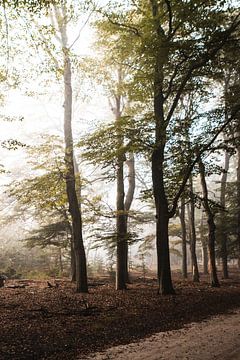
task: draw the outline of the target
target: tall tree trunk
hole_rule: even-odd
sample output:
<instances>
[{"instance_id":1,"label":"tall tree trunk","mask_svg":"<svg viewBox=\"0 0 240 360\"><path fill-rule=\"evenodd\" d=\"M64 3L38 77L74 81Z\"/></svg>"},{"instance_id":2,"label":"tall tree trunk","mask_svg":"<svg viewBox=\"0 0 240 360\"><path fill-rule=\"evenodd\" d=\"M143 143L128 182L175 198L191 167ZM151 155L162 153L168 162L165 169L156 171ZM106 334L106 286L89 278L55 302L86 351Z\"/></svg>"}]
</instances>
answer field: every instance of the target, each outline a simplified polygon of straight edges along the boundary
<instances>
[{"instance_id":1,"label":"tall tree trunk","mask_svg":"<svg viewBox=\"0 0 240 360\"><path fill-rule=\"evenodd\" d=\"M222 175L221 181L220 198L220 203L223 209L220 214L221 228L220 238L221 244L221 248L222 270L222 274L224 279L227 279L229 277L228 270L228 262L227 239L227 235L225 225L226 220L225 217L225 209L226 198L225 200L226 195L227 175L229 168L229 164L231 155L226 151L225 152L224 167L224 171ZM225 111L225 121L229 120L228 119L228 106L227 102L229 87L230 80L231 76L231 72L229 70L225 72L224 83L224 89ZM226 136L227 135L223 135L225 140Z\"/></svg>"},{"instance_id":2,"label":"tall tree trunk","mask_svg":"<svg viewBox=\"0 0 240 360\"><path fill-rule=\"evenodd\" d=\"M201 221L200 226L200 239L202 246L202 250L203 268L203 274L206 275L208 274L208 251L207 242L204 235L204 212L202 211Z\"/></svg>"},{"instance_id":3,"label":"tall tree trunk","mask_svg":"<svg viewBox=\"0 0 240 360\"><path fill-rule=\"evenodd\" d=\"M153 103L154 107L155 133L155 144L151 160L153 189L156 211L156 241L158 268L159 294L174 294L175 292L172 284L170 262L168 228L170 216L164 183L164 153L166 142L166 127L167 125L164 118L164 94L163 96L164 64L168 61L169 45L168 40L160 23L159 18L159 3L155 0L151 0L152 13L154 24L154 28L158 41L159 47L155 58L154 79L154 85L153 89L154 93Z\"/></svg>"},{"instance_id":4,"label":"tall tree trunk","mask_svg":"<svg viewBox=\"0 0 240 360\"><path fill-rule=\"evenodd\" d=\"M153 187L156 209L156 243L158 267L159 294L174 294L175 292L172 284L170 263L169 244L169 240L168 229L169 221L168 204L165 192L162 169L163 169L163 151L159 150L154 150L152 157L152 173Z\"/></svg>"},{"instance_id":5,"label":"tall tree trunk","mask_svg":"<svg viewBox=\"0 0 240 360\"><path fill-rule=\"evenodd\" d=\"M196 237L195 216L195 205L193 187L193 183L192 176L189 177L190 195L190 208L188 207L189 222L190 232L191 233L190 240L190 247L192 266L192 277L194 282L199 282L200 280L199 274L197 257L196 252Z\"/></svg>"},{"instance_id":6,"label":"tall tree trunk","mask_svg":"<svg viewBox=\"0 0 240 360\"><path fill-rule=\"evenodd\" d=\"M209 262L210 280L212 288L213 287L219 287L220 285L218 280L217 273L215 254L215 230L216 228L214 220L214 215L211 210L209 203L208 195L208 191L205 176L205 167L201 159L198 161L199 167L202 188L203 196L203 205L207 215L208 229L209 234L208 235L208 242Z\"/></svg>"},{"instance_id":7,"label":"tall tree trunk","mask_svg":"<svg viewBox=\"0 0 240 360\"><path fill-rule=\"evenodd\" d=\"M116 289L121 290L126 289L126 283L129 282L128 265L128 215L133 199L135 187L135 174L134 157L131 153L129 156L129 160L126 161L126 156L124 148L124 137L121 123L121 119L123 108L123 96L120 89L123 83L123 76L122 69L118 68L118 74L117 89L114 95L114 104L110 105L115 116L117 136L118 138L117 171L116 177L117 181L117 205L116 203L117 211L116 219L117 237L117 258L116 281ZM124 169L124 165L125 161L128 167L128 190L125 198Z\"/></svg>"},{"instance_id":8,"label":"tall tree trunk","mask_svg":"<svg viewBox=\"0 0 240 360\"><path fill-rule=\"evenodd\" d=\"M67 211L64 211L64 217L67 222L67 225L69 232L68 236L67 234L67 239L69 239L69 233L70 235L70 256L71 274L71 281L74 282L76 281L76 263L74 250L73 237L73 232L72 225L69 220L68 216Z\"/></svg>"},{"instance_id":9,"label":"tall tree trunk","mask_svg":"<svg viewBox=\"0 0 240 360\"><path fill-rule=\"evenodd\" d=\"M237 166L237 235L238 253L238 267L240 270L240 146L238 146L237 149L237 155L238 159ZM240 130L238 133L238 137L239 137L238 141L240 141Z\"/></svg>"},{"instance_id":10,"label":"tall tree trunk","mask_svg":"<svg viewBox=\"0 0 240 360\"><path fill-rule=\"evenodd\" d=\"M58 254L59 260L59 271L61 277L63 273L63 268L62 255L62 251L60 247L59 249L59 256Z\"/></svg>"},{"instance_id":11,"label":"tall tree trunk","mask_svg":"<svg viewBox=\"0 0 240 360\"><path fill-rule=\"evenodd\" d=\"M117 214L116 218L117 238L117 260L116 283L116 290L122 290L126 289L126 258L127 252L126 247L127 249L126 232L126 225L124 209L124 190L123 183L124 185L123 172L123 162L120 158L118 162L117 177Z\"/></svg>"},{"instance_id":12,"label":"tall tree trunk","mask_svg":"<svg viewBox=\"0 0 240 360\"><path fill-rule=\"evenodd\" d=\"M85 250L84 247L82 233L82 219L77 196L75 182L74 162L73 151L72 120L72 94L71 71L71 63L69 55L66 24L67 24L66 11L65 7L63 5L61 17L59 10L55 6L55 13L61 35L63 56L64 60L64 132L65 146L66 186L67 195L69 206L69 211L71 215L73 232L73 246L75 255L76 267L76 292L88 292L87 273Z\"/></svg>"},{"instance_id":13,"label":"tall tree trunk","mask_svg":"<svg viewBox=\"0 0 240 360\"><path fill-rule=\"evenodd\" d=\"M221 230L222 230L220 235L221 241L221 250L222 266L222 270L223 278L226 279L229 277L228 272L228 262L227 241L227 236L225 226L225 209L224 211L226 200L225 202L226 193L227 175L228 169L229 171L230 154L227 152L225 152L225 156L224 171L222 175L221 182L221 183L220 203L223 208L223 212L222 210L220 215L221 223Z\"/></svg>"},{"instance_id":14,"label":"tall tree trunk","mask_svg":"<svg viewBox=\"0 0 240 360\"><path fill-rule=\"evenodd\" d=\"M76 261L74 249L73 244L73 240L71 240L71 249L70 253L71 259L71 281L74 282L76 281Z\"/></svg>"},{"instance_id":15,"label":"tall tree trunk","mask_svg":"<svg viewBox=\"0 0 240 360\"><path fill-rule=\"evenodd\" d=\"M124 201L125 197L124 184L124 162L127 158L123 149L124 139L121 122L121 94L115 94L115 109L114 109L118 141L117 169L116 175L117 181L117 196L116 207L117 211L116 216L117 246L117 256L116 279L116 290L122 290L126 289L126 284L127 276L126 272L127 256L127 234L125 214L125 210ZM122 80L121 68L118 71L118 83L121 84Z\"/></svg>"},{"instance_id":16,"label":"tall tree trunk","mask_svg":"<svg viewBox=\"0 0 240 360\"><path fill-rule=\"evenodd\" d=\"M135 163L134 154L130 153L128 158L125 162L128 168L128 176L127 174L128 182L128 188L127 193L125 199L124 210L125 208L126 233L126 237L128 240L128 221L129 219L128 214L131 207L134 196L135 188ZM129 275L128 260L128 249L129 245L127 240L126 247L125 264L125 268L126 282L129 283L130 281Z\"/></svg>"},{"instance_id":17,"label":"tall tree trunk","mask_svg":"<svg viewBox=\"0 0 240 360\"><path fill-rule=\"evenodd\" d=\"M72 118L72 99L71 76L71 69L70 58L69 60L67 49L65 49L64 60L64 82L65 92L64 99L65 97L64 108L64 125L65 147L66 182L67 195L69 204L69 210L72 218L73 234L73 245L75 254L76 266L76 288L77 292L88 292L87 278L86 259L82 235L82 220L77 197L75 185L75 178L73 158L73 147L72 128L71 124Z\"/></svg>"},{"instance_id":18,"label":"tall tree trunk","mask_svg":"<svg viewBox=\"0 0 240 360\"><path fill-rule=\"evenodd\" d=\"M180 215L179 213L180 218L182 234L182 274L183 278L187 278L188 277L187 270L187 235L185 217L185 201L184 197L181 198L181 202Z\"/></svg>"}]
</instances>

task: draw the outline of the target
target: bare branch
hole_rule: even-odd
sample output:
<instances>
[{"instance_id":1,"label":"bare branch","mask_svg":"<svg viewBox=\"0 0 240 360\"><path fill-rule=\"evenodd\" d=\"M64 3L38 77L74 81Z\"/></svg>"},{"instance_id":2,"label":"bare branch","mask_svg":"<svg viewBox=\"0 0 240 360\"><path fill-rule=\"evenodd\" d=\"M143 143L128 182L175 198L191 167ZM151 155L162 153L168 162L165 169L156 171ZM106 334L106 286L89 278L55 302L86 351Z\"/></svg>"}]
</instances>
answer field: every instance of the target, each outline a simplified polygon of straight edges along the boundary
<instances>
[{"instance_id":1,"label":"bare branch","mask_svg":"<svg viewBox=\"0 0 240 360\"><path fill-rule=\"evenodd\" d=\"M165 0L166 6L167 6L169 21L169 28L168 35L169 37L172 33L173 28L172 27L172 19L173 13L172 15L171 1L169 0Z\"/></svg>"},{"instance_id":2,"label":"bare branch","mask_svg":"<svg viewBox=\"0 0 240 360\"><path fill-rule=\"evenodd\" d=\"M77 36L73 42L69 47L69 50L74 46L79 39L83 30L88 23L90 19L90 18L95 10L92 10L89 14L86 20L80 29L79 32Z\"/></svg>"},{"instance_id":3,"label":"bare branch","mask_svg":"<svg viewBox=\"0 0 240 360\"><path fill-rule=\"evenodd\" d=\"M173 82L178 74L179 70L180 70L180 66L187 60L185 59L184 59L176 65L173 73L170 79L168 88L165 97L164 95L164 100L167 100L169 96L171 93Z\"/></svg>"}]
</instances>

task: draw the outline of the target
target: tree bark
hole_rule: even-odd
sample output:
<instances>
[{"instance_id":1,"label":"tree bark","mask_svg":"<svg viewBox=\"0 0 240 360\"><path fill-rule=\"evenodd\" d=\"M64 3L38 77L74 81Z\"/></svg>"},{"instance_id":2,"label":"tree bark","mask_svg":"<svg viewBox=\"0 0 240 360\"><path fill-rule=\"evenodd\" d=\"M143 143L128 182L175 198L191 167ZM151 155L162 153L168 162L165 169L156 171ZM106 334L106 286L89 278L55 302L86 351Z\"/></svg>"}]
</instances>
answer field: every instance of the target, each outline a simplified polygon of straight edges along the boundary
<instances>
[{"instance_id":1,"label":"tree bark","mask_svg":"<svg viewBox=\"0 0 240 360\"><path fill-rule=\"evenodd\" d=\"M237 171L237 235L238 253L238 267L240 270L240 146L238 146L237 149ZM239 137L238 141L240 141L240 130L238 133L238 137Z\"/></svg>"},{"instance_id":2,"label":"tree bark","mask_svg":"<svg viewBox=\"0 0 240 360\"><path fill-rule=\"evenodd\" d=\"M116 278L116 290L122 290L126 289L127 271L126 265L127 263L127 233L125 211L124 201L125 197L124 182L124 169L125 153L123 149L124 143L124 138L122 130L121 119L122 112L121 105L121 94L115 93L115 106L114 110L116 125L116 130L118 139L117 143L118 147L117 164L117 169L116 173L117 185L116 214L116 220L117 242L117 255ZM122 77L121 68L118 71L118 83L121 84L122 82Z\"/></svg>"},{"instance_id":3,"label":"tree bark","mask_svg":"<svg viewBox=\"0 0 240 360\"><path fill-rule=\"evenodd\" d=\"M128 187L127 194L126 194L124 207L125 211L126 231L126 238L128 235L128 226L129 216L128 218L129 211L131 207L134 196L135 188L135 163L134 154L130 153L128 158L125 162L128 168L128 176L127 174L128 182ZM125 267L126 283L130 283L129 271L128 262L128 251L129 245L127 240L126 246L125 265Z\"/></svg>"},{"instance_id":4,"label":"tree bark","mask_svg":"<svg viewBox=\"0 0 240 360\"><path fill-rule=\"evenodd\" d=\"M222 269L222 274L224 279L226 279L229 277L228 270L228 261L227 240L227 236L224 224L225 224L225 209L224 211L226 201L225 200L226 194L227 174L227 173L229 169L229 164L231 155L227 152L225 152L225 156L224 171L222 175L221 182L220 203L223 208L220 218L221 220L221 230L222 230L220 235L221 241L221 249Z\"/></svg>"},{"instance_id":5,"label":"tree bark","mask_svg":"<svg viewBox=\"0 0 240 360\"><path fill-rule=\"evenodd\" d=\"M3 287L4 287L4 283L5 281L3 280L5 279L0 276L0 288Z\"/></svg>"},{"instance_id":6,"label":"tree bark","mask_svg":"<svg viewBox=\"0 0 240 360\"><path fill-rule=\"evenodd\" d=\"M73 245L75 254L76 268L76 288L77 292L88 292L87 278L86 259L82 235L82 220L77 197L75 185L75 178L73 158L73 145L71 121L72 121L72 99L71 76L71 67L70 60L67 54L67 49L65 49L64 62L64 85L65 89L64 118L64 125L65 147L66 182L67 195L69 204L69 210L72 218L73 234Z\"/></svg>"},{"instance_id":7,"label":"tree bark","mask_svg":"<svg viewBox=\"0 0 240 360\"><path fill-rule=\"evenodd\" d=\"M169 214L168 203L164 183L164 153L166 142L166 127L167 125L164 118L164 94L163 96L164 64L168 61L169 45L168 40L160 23L159 18L159 3L155 0L151 0L152 15L154 23L154 28L158 41L158 50L155 56L154 81L153 88L154 96L153 100L155 127L155 144L151 159L153 189L156 211L156 243L158 267L159 294L174 294L175 292L172 284L170 263L169 244L168 227L170 215Z\"/></svg>"},{"instance_id":8,"label":"tree bark","mask_svg":"<svg viewBox=\"0 0 240 360\"><path fill-rule=\"evenodd\" d=\"M73 240L71 240L71 249L70 253L71 259L71 281L74 282L76 281L76 265L75 254L73 244Z\"/></svg>"},{"instance_id":9,"label":"tree bark","mask_svg":"<svg viewBox=\"0 0 240 360\"><path fill-rule=\"evenodd\" d=\"M117 241L117 256L116 279L116 290L122 290L126 289L126 285L129 281L128 264L128 215L133 199L135 187L135 166L133 153L129 155L129 160L126 160L126 155L124 147L124 137L121 123L121 119L123 108L123 96L119 90L123 83L123 78L122 69L118 68L118 76L117 89L114 93L114 105L112 105L112 110L115 116L116 130L118 139L117 144L118 148L116 177L117 183L116 219ZM124 168L125 161L128 167L128 190L125 198Z\"/></svg>"},{"instance_id":10,"label":"tree bark","mask_svg":"<svg viewBox=\"0 0 240 360\"><path fill-rule=\"evenodd\" d=\"M185 217L185 200L183 196L181 199L180 217L181 226L182 234L182 275L185 280L188 276L187 271L187 235Z\"/></svg>"},{"instance_id":11,"label":"tree bark","mask_svg":"<svg viewBox=\"0 0 240 360\"><path fill-rule=\"evenodd\" d=\"M168 228L169 222L168 203L166 198L164 185L163 180L163 150L158 149L153 152L152 159L152 176L154 196L155 200L156 212L156 243L158 266L158 271L159 293L162 294L174 294L175 292L172 284L170 263L169 244Z\"/></svg>"},{"instance_id":12,"label":"tree bark","mask_svg":"<svg viewBox=\"0 0 240 360\"><path fill-rule=\"evenodd\" d=\"M76 292L88 292L87 273L85 250L84 247L82 233L82 219L76 191L74 165L73 145L72 126L72 98L71 67L71 63L69 55L66 24L67 24L66 13L65 7L63 5L61 18L57 8L55 6L55 13L61 35L62 47L64 63L64 133L65 145L66 187L70 216L71 214L73 233L73 246L75 255L76 269Z\"/></svg>"},{"instance_id":13,"label":"tree bark","mask_svg":"<svg viewBox=\"0 0 240 360\"><path fill-rule=\"evenodd\" d=\"M68 225L69 235L67 235L67 238L70 239L70 257L71 275L71 281L74 282L76 281L76 265L74 249L73 244L73 231L71 222L69 221L67 211L64 211L64 217L67 222ZM69 236L70 234L70 238Z\"/></svg>"},{"instance_id":14,"label":"tree bark","mask_svg":"<svg viewBox=\"0 0 240 360\"><path fill-rule=\"evenodd\" d=\"M214 215L211 210L209 203L207 186L205 178L205 167L201 159L200 159L198 164L199 164L200 175L203 195L203 205L207 215L208 229L209 234L208 235L208 242L209 262L210 280L212 288L213 287L219 287L220 285L218 280L217 273L215 254L215 230L216 228L214 220Z\"/></svg>"},{"instance_id":15,"label":"tree bark","mask_svg":"<svg viewBox=\"0 0 240 360\"><path fill-rule=\"evenodd\" d=\"M202 211L202 214L200 226L200 238L202 246L202 250L203 268L203 274L206 275L208 274L208 253L207 242L204 236L204 214Z\"/></svg>"},{"instance_id":16,"label":"tree bark","mask_svg":"<svg viewBox=\"0 0 240 360\"><path fill-rule=\"evenodd\" d=\"M126 260L127 252L126 226L125 214L124 209L124 186L123 163L122 156L118 156L117 175L117 214L116 218L117 238L117 260L116 283L116 290L122 290L126 289L126 266L127 258Z\"/></svg>"},{"instance_id":17,"label":"tree bark","mask_svg":"<svg viewBox=\"0 0 240 360\"><path fill-rule=\"evenodd\" d=\"M189 222L190 232L191 233L190 240L190 250L191 254L192 270L192 276L193 282L199 282L200 280L199 274L197 257L196 252L196 237L195 216L195 205L193 189L193 183L192 176L189 177L190 193L190 208L188 207Z\"/></svg>"},{"instance_id":18,"label":"tree bark","mask_svg":"<svg viewBox=\"0 0 240 360\"><path fill-rule=\"evenodd\" d=\"M227 239L227 235L225 227L225 221L226 221L225 217L226 189L228 172L229 168L229 164L231 155L225 150L224 169L221 180L220 199L220 203L223 209L220 214L221 228L220 238L221 242L221 248L222 270L222 274L224 279L225 279L229 278L228 269L228 262ZM227 71L226 73L225 71L224 82L224 87L225 109L225 119L227 122L228 118L228 106L227 101L229 89L229 85L231 76L231 72ZM225 140L226 136L227 135L223 135Z\"/></svg>"}]
</instances>

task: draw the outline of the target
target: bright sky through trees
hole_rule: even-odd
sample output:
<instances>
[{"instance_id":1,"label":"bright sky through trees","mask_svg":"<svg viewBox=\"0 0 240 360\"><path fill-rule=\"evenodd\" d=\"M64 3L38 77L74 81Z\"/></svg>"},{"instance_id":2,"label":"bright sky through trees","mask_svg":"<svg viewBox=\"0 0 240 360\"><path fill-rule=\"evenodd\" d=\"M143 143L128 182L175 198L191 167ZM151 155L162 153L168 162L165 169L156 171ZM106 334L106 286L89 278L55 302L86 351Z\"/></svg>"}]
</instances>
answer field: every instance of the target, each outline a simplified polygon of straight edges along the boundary
<instances>
[{"instance_id":1,"label":"bright sky through trees","mask_svg":"<svg viewBox=\"0 0 240 360\"><path fill-rule=\"evenodd\" d=\"M62 111L63 107L62 88L61 81L57 81L51 74L52 81L47 84L42 92L40 85L46 81L48 74L42 74L38 80L29 78L27 80L27 84L17 89L7 89L5 93L5 97L2 107L2 115L15 119L12 121L1 121L0 142L10 139L16 139L27 145L32 145L41 140L41 134L54 134L63 136L63 128ZM74 135L78 138L78 126L82 129L92 128L95 122L111 117L106 98L102 97L99 88L97 97L92 94L97 90L90 84L85 85L87 81L83 80L73 90L76 97L73 106L73 123ZM86 14L74 27L70 28L70 38L69 43L75 42L72 50L80 60L93 52L92 46L94 35L93 30L90 29L88 16ZM7 170L14 170L15 167L23 166L24 156L24 151L20 148L14 151L0 148L1 163L7 166ZM33 66L38 66L44 58L48 60L46 54L37 54L36 47L29 48L26 41L22 39L21 43L24 62L22 64L23 69ZM0 184L5 183L11 177L10 173L1 176ZM37 56L34 59L36 64L26 63L29 54ZM7 36L14 41L14 32L18 31L17 27ZM85 93L88 92L88 97L78 97L79 93ZM1 63L7 59L4 54ZM99 106L99 99L101 98L101 106ZM20 72L22 67L17 65ZM18 53L18 58L22 58ZM81 88L85 88L83 92Z\"/></svg>"}]
</instances>

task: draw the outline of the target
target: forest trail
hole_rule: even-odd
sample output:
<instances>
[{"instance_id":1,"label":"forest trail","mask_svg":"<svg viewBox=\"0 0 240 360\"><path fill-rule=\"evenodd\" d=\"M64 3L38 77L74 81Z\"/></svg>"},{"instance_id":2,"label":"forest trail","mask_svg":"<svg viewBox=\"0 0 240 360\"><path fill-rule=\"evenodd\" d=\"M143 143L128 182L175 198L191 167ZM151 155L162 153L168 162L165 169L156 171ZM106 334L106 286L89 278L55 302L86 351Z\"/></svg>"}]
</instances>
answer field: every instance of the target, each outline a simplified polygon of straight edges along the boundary
<instances>
[{"instance_id":1,"label":"forest trail","mask_svg":"<svg viewBox=\"0 0 240 360\"><path fill-rule=\"evenodd\" d=\"M181 359L188 360L211 360L215 359L228 360L240 360L240 309L225 315L216 316L206 321L191 324L182 329L158 333L146 339L139 342L113 347L103 352L92 354L86 359L103 360L176 360Z\"/></svg>"}]
</instances>

